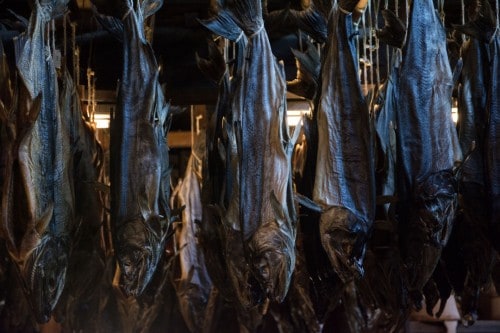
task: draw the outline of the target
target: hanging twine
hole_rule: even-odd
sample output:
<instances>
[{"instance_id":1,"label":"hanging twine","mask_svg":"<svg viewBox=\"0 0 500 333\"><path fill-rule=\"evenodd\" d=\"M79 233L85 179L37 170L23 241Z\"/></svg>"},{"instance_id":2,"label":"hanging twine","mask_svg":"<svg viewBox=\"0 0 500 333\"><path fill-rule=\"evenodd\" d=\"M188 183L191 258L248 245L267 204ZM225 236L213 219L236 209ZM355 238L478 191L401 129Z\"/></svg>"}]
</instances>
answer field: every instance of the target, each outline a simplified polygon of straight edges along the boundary
<instances>
[{"instance_id":1,"label":"hanging twine","mask_svg":"<svg viewBox=\"0 0 500 333\"><path fill-rule=\"evenodd\" d=\"M377 34L374 34L375 42L375 52L376 50L375 57L377 66L375 70L377 87L380 86L380 70L379 72L380 64L380 49L379 40L376 35ZM380 5L380 0L376 0L375 2L375 6L374 11L375 11L374 20L374 25L375 29L378 29L378 16Z\"/></svg>"},{"instance_id":2,"label":"hanging twine","mask_svg":"<svg viewBox=\"0 0 500 333\"><path fill-rule=\"evenodd\" d=\"M367 39L366 28L365 15L363 14L361 18L361 22L363 33L362 43L363 49L363 79L364 93L368 92L367 91L368 83L368 75L367 70L368 72L367 66L368 68L367 45Z\"/></svg>"},{"instance_id":3,"label":"hanging twine","mask_svg":"<svg viewBox=\"0 0 500 333\"><path fill-rule=\"evenodd\" d=\"M369 60L371 65L370 68L370 84L374 84L374 73L373 54L374 50L373 41L373 27L371 5L371 1L368 1L367 6L369 34L369 48L370 46L369 53Z\"/></svg>"},{"instance_id":4,"label":"hanging twine","mask_svg":"<svg viewBox=\"0 0 500 333\"><path fill-rule=\"evenodd\" d=\"M441 20L444 26L445 22L445 18L444 5L444 0L438 0L438 4Z\"/></svg>"},{"instance_id":5,"label":"hanging twine","mask_svg":"<svg viewBox=\"0 0 500 333\"><path fill-rule=\"evenodd\" d=\"M65 59L66 59L67 53L67 15L66 13L63 17L63 54Z\"/></svg>"}]
</instances>

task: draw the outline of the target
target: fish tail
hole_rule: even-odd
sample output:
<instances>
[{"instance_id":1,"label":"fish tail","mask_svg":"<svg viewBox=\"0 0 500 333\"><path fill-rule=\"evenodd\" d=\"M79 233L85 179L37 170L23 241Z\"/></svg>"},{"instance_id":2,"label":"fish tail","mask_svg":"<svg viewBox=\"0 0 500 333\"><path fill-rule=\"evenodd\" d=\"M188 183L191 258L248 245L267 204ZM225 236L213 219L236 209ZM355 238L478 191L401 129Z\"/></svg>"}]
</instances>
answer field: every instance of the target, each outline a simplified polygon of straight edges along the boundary
<instances>
[{"instance_id":1,"label":"fish tail","mask_svg":"<svg viewBox=\"0 0 500 333\"><path fill-rule=\"evenodd\" d=\"M199 20L199 22L209 30L215 34L227 39L233 42L237 42L241 39L243 35L243 31L236 22L232 14L229 10L225 9L221 9L216 16L207 20Z\"/></svg>"},{"instance_id":2,"label":"fish tail","mask_svg":"<svg viewBox=\"0 0 500 333\"><path fill-rule=\"evenodd\" d=\"M452 24L452 27L459 32L475 38L484 42L489 43L493 37L496 31L496 22L494 13L488 1L484 0L476 0L473 4L474 10L470 21L463 25L458 25Z\"/></svg>"},{"instance_id":3,"label":"fish tail","mask_svg":"<svg viewBox=\"0 0 500 333\"><path fill-rule=\"evenodd\" d=\"M376 31L376 35L378 39L382 42L387 44L398 48L402 48L405 38L406 32L406 28L404 24L396 15L393 11L386 9L381 11L385 24L383 28Z\"/></svg>"},{"instance_id":4,"label":"fish tail","mask_svg":"<svg viewBox=\"0 0 500 333\"><path fill-rule=\"evenodd\" d=\"M241 0L237 1L233 1L227 6L233 14L236 21L239 25L242 30L249 36L258 33L262 28L264 24L263 20L262 5L261 0Z\"/></svg>"}]
</instances>

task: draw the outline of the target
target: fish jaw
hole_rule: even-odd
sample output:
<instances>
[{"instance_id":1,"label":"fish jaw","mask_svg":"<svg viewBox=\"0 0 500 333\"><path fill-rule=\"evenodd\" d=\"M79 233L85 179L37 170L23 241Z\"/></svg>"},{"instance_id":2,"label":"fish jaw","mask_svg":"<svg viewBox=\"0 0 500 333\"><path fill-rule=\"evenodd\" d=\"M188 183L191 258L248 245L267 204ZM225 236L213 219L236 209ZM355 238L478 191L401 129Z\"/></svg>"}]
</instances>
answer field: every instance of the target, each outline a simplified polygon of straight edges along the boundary
<instances>
[{"instance_id":1,"label":"fish jaw","mask_svg":"<svg viewBox=\"0 0 500 333\"><path fill-rule=\"evenodd\" d=\"M272 221L259 228L252 237L248 246L250 255L250 259L252 274L254 278L259 284L262 291L270 300L281 303L287 295L290 284L291 278L295 265L295 241L290 233L286 229L283 224L281 229L277 221Z\"/></svg>"},{"instance_id":2,"label":"fish jaw","mask_svg":"<svg viewBox=\"0 0 500 333\"><path fill-rule=\"evenodd\" d=\"M68 249L64 240L55 238L48 236L44 236L38 246L33 250L25 262L20 268L21 275L29 301L33 311L35 318L38 323L45 323L49 321L53 311L56 306L64 288L66 279L66 273L68 265Z\"/></svg>"},{"instance_id":3,"label":"fish jaw","mask_svg":"<svg viewBox=\"0 0 500 333\"><path fill-rule=\"evenodd\" d=\"M414 198L414 210L410 218L410 224L407 232L406 251L406 260L409 292L413 294L418 294L431 276L438 261L441 255L441 251L447 243L450 235L457 208L457 203L458 197L457 192L456 181L451 171L441 171L431 175L417 185ZM418 307L420 297L414 296L414 303Z\"/></svg>"},{"instance_id":4,"label":"fish jaw","mask_svg":"<svg viewBox=\"0 0 500 333\"><path fill-rule=\"evenodd\" d=\"M322 244L337 274L342 281L346 283L363 276L364 272L363 264L369 232L368 227L366 222L346 208L342 207L332 207L321 215L320 222L320 232Z\"/></svg>"},{"instance_id":5,"label":"fish jaw","mask_svg":"<svg viewBox=\"0 0 500 333\"><path fill-rule=\"evenodd\" d=\"M143 218L127 221L121 228L116 229L115 243L117 260L121 271L120 280L120 287L122 291L127 297L131 296L136 297L141 295L150 281L154 273L163 252L164 238L159 235Z\"/></svg>"},{"instance_id":6,"label":"fish jaw","mask_svg":"<svg viewBox=\"0 0 500 333\"><path fill-rule=\"evenodd\" d=\"M256 305L264 302L265 297L258 283L250 272L250 268L245 259L243 244L240 232L228 227L226 235L226 243L225 245L227 274L233 288L236 297L240 305L245 309L249 309Z\"/></svg>"}]
</instances>

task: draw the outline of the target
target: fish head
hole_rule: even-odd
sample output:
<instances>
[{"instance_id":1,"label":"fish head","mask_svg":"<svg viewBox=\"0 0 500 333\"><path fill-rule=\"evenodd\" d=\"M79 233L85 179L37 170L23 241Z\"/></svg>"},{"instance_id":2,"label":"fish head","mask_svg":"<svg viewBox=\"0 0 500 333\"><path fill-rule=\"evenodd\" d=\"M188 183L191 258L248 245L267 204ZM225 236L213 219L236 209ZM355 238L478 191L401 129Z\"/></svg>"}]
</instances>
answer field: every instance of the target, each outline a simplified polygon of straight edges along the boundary
<instances>
[{"instance_id":1,"label":"fish head","mask_svg":"<svg viewBox=\"0 0 500 333\"><path fill-rule=\"evenodd\" d=\"M322 214L320 220L320 232L322 244L336 272L341 280L346 283L354 279L360 278L364 274L363 263L368 237L368 226L364 220L347 209L343 207L332 207Z\"/></svg>"},{"instance_id":2,"label":"fish head","mask_svg":"<svg viewBox=\"0 0 500 333\"><path fill-rule=\"evenodd\" d=\"M20 267L21 277L31 306L35 317L38 323L45 323L49 321L53 311L63 291L66 279L66 273L68 265L68 250L67 241L49 236L44 236L41 240L40 244L32 251L24 263Z\"/></svg>"},{"instance_id":3,"label":"fish head","mask_svg":"<svg viewBox=\"0 0 500 333\"><path fill-rule=\"evenodd\" d=\"M280 303L283 301L288 291L292 274L295 266L295 241L290 232L283 226L281 229L279 223L274 220L261 226L254 234L250 240L248 245L252 274L266 296L271 300Z\"/></svg>"},{"instance_id":4,"label":"fish head","mask_svg":"<svg viewBox=\"0 0 500 333\"><path fill-rule=\"evenodd\" d=\"M418 184L415 190L415 214L411 214L415 220L411 225L416 229L417 234L423 234L424 239L432 245L441 248L446 245L452 230L452 224L456 214L458 197L456 179L451 171L443 171L432 174L423 181Z\"/></svg>"},{"instance_id":5,"label":"fish head","mask_svg":"<svg viewBox=\"0 0 500 333\"><path fill-rule=\"evenodd\" d=\"M235 296L239 303L243 308L248 309L257 304L261 304L265 301L265 297L258 283L253 277L250 271L250 268L245 258L243 244L240 232L231 228L227 228L225 235L225 251L227 272L227 276L230 282Z\"/></svg>"},{"instance_id":6,"label":"fish head","mask_svg":"<svg viewBox=\"0 0 500 333\"><path fill-rule=\"evenodd\" d=\"M136 297L142 294L142 293L150 281L154 273L163 252L166 230L166 222L159 217L151 217L147 221L141 217L126 222L119 228L117 228L115 238L115 253L121 272L119 286L126 296L132 296Z\"/></svg>"}]
</instances>

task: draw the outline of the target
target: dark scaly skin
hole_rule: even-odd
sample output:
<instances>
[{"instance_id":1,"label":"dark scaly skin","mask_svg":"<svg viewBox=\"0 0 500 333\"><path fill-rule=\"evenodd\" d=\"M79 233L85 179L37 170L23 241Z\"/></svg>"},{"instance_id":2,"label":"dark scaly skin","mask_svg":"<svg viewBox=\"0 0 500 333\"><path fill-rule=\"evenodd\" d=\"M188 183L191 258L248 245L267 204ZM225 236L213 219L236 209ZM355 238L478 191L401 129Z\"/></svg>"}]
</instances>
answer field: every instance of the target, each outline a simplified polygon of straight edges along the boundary
<instances>
[{"instance_id":1,"label":"dark scaly skin","mask_svg":"<svg viewBox=\"0 0 500 333\"><path fill-rule=\"evenodd\" d=\"M485 156L485 131L487 123L487 94L484 93L489 85L491 73L489 65L488 46L485 41L489 35L488 30L495 29L493 23L488 21L492 14L491 8L487 2L480 0L480 12L476 6L469 23L464 26L454 26L459 31L464 31L471 34L470 38L462 47L463 66L459 82L458 107L459 117L458 126L460 143L463 151L467 152L474 148L462 166L459 176L459 210L449 244L443 253L443 257L455 292L459 297L462 322L466 325L470 325L477 319L478 304L480 291L488 282L495 254L490 239L487 212L483 207L484 203L487 199L485 166L483 156ZM482 29L481 32L471 29L475 26L490 26L489 29Z\"/></svg>"},{"instance_id":2,"label":"dark scaly skin","mask_svg":"<svg viewBox=\"0 0 500 333\"><path fill-rule=\"evenodd\" d=\"M500 28L498 28L499 23L497 23L497 29L492 41L489 45L489 57L491 60L490 64L491 80L488 91L487 110L487 114L488 118L485 147L485 162L489 221L490 227L492 231L492 242L496 250L500 252L500 95L500 89L499 85L500 79Z\"/></svg>"},{"instance_id":3,"label":"dark scaly skin","mask_svg":"<svg viewBox=\"0 0 500 333\"><path fill-rule=\"evenodd\" d=\"M336 272L344 283L359 277L363 274L362 264L367 240L375 212L375 191L372 141L368 109L363 95L358 77L355 45L353 37L354 31L351 14L346 14L339 9L341 5L345 6L344 10L353 10L355 5L341 4L335 7L329 21L329 40L325 48L325 58L322 70L322 89L318 113L318 156L313 199L325 208L325 212L321 215L320 230L323 245Z\"/></svg>"},{"instance_id":4,"label":"dark scaly skin","mask_svg":"<svg viewBox=\"0 0 500 333\"><path fill-rule=\"evenodd\" d=\"M410 17L410 23L398 80L397 115L397 134L399 213L402 253L407 270L408 288L415 306L420 308L421 291L431 276L440 257L442 248L446 245L454 218L457 202L457 191L454 176L452 172L458 154L456 153L457 137L450 115L451 105L452 79L446 51L446 36L441 22L434 9L432 1L413 1Z\"/></svg>"},{"instance_id":5,"label":"dark scaly skin","mask_svg":"<svg viewBox=\"0 0 500 333\"><path fill-rule=\"evenodd\" d=\"M249 310L248 305L242 306L240 299L246 300L261 297L261 292L259 288L249 287L246 282L250 273L249 268L245 261L243 250L243 244L238 237L237 226L231 225L232 221L238 221L237 202L237 197L239 181L238 174L236 143L233 127L233 113L231 109L231 103L235 88L235 77L239 76L242 67L244 50L247 42L246 37L239 38L242 30L232 21L218 17L202 22L207 28L217 34L221 34L236 43L237 53L232 66L226 66L223 56L214 44L209 44L209 60L198 58L198 64L203 73L219 84L219 92L218 101L214 112L210 117L208 121L206 141L207 147L203 167L203 187L202 191L203 217L200 229L200 244L204 254L207 270L214 285L217 289L219 301L216 309L215 318L206 318L211 321L232 319L231 324L239 325L243 331L254 331L260 324L262 317L257 307ZM219 16L225 17L228 13L220 12ZM231 80L229 73L230 69L234 74Z\"/></svg>"},{"instance_id":6,"label":"dark scaly skin","mask_svg":"<svg viewBox=\"0 0 500 333\"><path fill-rule=\"evenodd\" d=\"M24 291L29 301L36 320L41 323L48 321L64 287L69 251L69 241L74 227L73 214L73 195L69 130L62 120L57 103L57 85L54 64L48 48L43 42L43 30L47 21L51 19L50 13L36 2L27 33L15 42L16 60L19 78L16 110L12 109L9 115L9 126L10 146L7 152L9 156L2 198L2 223L7 236L7 247L20 275ZM65 4L59 2L56 6Z\"/></svg>"},{"instance_id":7,"label":"dark scaly skin","mask_svg":"<svg viewBox=\"0 0 500 333\"><path fill-rule=\"evenodd\" d=\"M265 16L266 29L272 33L274 30L286 28L293 32L300 28L316 41L320 43L326 43L328 36L327 21L332 8L332 1L326 0L327 1L322 0L320 1L316 1L312 4L307 9L300 11L288 8L271 12Z\"/></svg>"},{"instance_id":8,"label":"dark scaly skin","mask_svg":"<svg viewBox=\"0 0 500 333\"><path fill-rule=\"evenodd\" d=\"M316 109L318 104L321 81L320 69L321 61L315 46L308 42L306 52L301 52L297 50L292 50L297 60L298 73L296 79L287 83L288 90L308 99L314 104L311 115L303 117L303 124L301 130L301 142L295 146L293 161L293 174L295 187L297 192L312 199L315 179L318 137L317 128L317 114ZM340 296L341 286L324 249L321 244L319 228L319 214L304 207L300 207L300 219L298 239L301 239L301 246L297 246L298 256L303 255L306 269L300 268L301 276L306 274L311 283L310 288L302 285L296 290L300 293L294 295L305 297L309 297L314 307L314 314L319 322L323 322L330 303L335 304ZM304 295L305 290L309 291L308 295ZM313 323L310 328L314 329ZM292 304L294 310L296 305ZM304 308L304 313L308 312Z\"/></svg>"},{"instance_id":9,"label":"dark scaly skin","mask_svg":"<svg viewBox=\"0 0 500 333\"><path fill-rule=\"evenodd\" d=\"M227 258L228 274L240 304L245 308L251 308L264 302L266 298L280 302L286 295L294 265L295 255L294 251L296 214L292 196L291 179L291 151L293 146L290 142L284 121L285 99L285 80L282 66L277 64L272 53L267 35L263 27L261 4L257 1L231 2L218 16L228 18L224 21L236 23L237 29L232 29L227 23L222 25L238 36L238 29L243 30L248 40L241 66L235 77L232 101L233 114L227 125L226 169L230 178L225 189L230 192L228 205L224 212L223 220Z\"/></svg>"},{"instance_id":10,"label":"dark scaly skin","mask_svg":"<svg viewBox=\"0 0 500 333\"><path fill-rule=\"evenodd\" d=\"M115 252L121 272L120 285L127 296L139 296L149 282L162 255L166 234L170 220L170 211L168 206L169 188L169 170L165 128L168 111L158 80L158 67L151 47L144 37L142 11L129 8L129 12L123 19L124 66L115 116L111 125L111 214Z\"/></svg>"},{"instance_id":11,"label":"dark scaly skin","mask_svg":"<svg viewBox=\"0 0 500 333\"><path fill-rule=\"evenodd\" d=\"M291 151L293 147L288 136L288 130L285 123L285 83L283 67L274 58L266 32L263 26L260 1L243 1L231 7L237 22L249 38L241 74L237 83L233 105L235 112L234 120L237 125L235 132L237 147L240 185L239 190L239 222L245 247L246 260L266 297L273 301L281 302L287 293L295 263L296 212L292 196L291 171Z\"/></svg>"}]
</instances>

